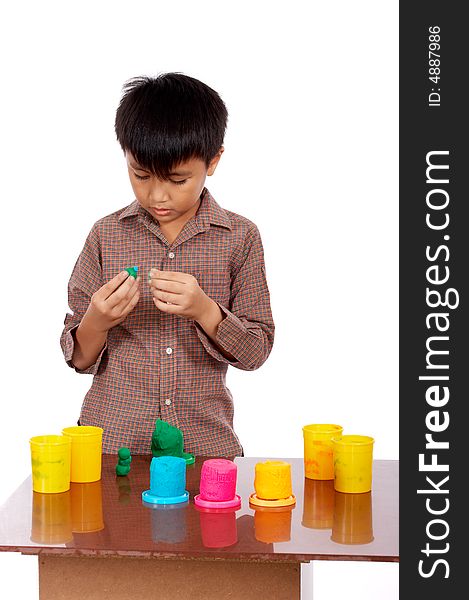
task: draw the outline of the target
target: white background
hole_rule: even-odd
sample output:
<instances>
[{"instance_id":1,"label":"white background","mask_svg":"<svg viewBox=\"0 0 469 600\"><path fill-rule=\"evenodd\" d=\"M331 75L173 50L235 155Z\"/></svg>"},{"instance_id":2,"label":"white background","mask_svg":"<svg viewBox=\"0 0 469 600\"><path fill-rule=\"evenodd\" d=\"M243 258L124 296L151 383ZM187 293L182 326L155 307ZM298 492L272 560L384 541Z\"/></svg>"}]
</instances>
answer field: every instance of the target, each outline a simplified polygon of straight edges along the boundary
<instances>
[{"instance_id":1,"label":"white background","mask_svg":"<svg viewBox=\"0 0 469 600\"><path fill-rule=\"evenodd\" d=\"M1 87L1 253L4 271L1 294L2 340L2 459L1 504L30 473L28 438L74 425L92 376L79 375L65 365L58 342L67 308L66 283L89 230L96 220L130 203L134 199L113 125L123 83L130 77L176 70L200 79L218 91L230 111L224 154L216 172L205 184L220 204L255 221L263 239L276 333L274 348L264 367L252 373L230 369L227 382L235 398L235 427L248 456L302 457L302 425L315 422L340 423L346 432L374 436L376 459L398 459L398 1L359 0L266 2L261 1L95 2L13 2L0 13ZM397 564L318 562L314 564L314 600L342 598L397 599ZM37 566L34 557L0 554L1 588L16 584L16 597L37 598Z\"/></svg>"}]
</instances>

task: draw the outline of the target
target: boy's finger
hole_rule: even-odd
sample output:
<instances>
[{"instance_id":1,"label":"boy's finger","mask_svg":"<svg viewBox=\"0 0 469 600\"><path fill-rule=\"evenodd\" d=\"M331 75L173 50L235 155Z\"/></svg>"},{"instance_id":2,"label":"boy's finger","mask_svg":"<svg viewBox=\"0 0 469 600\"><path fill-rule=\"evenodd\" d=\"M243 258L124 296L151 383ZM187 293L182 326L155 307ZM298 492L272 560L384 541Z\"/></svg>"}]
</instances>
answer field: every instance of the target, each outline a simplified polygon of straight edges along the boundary
<instances>
[{"instance_id":1,"label":"boy's finger","mask_svg":"<svg viewBox=\"0 0 469 600\"><path fill-rule=\"evenodd\" d=\"M126 271L122 271L113 278L103 285L100 291L103 295L104 299L106 299L119 288L122 283L129 277L129 273Z\"/></svg>"},{"instance_id":2,"label":"boy's finger","mask_svg":"<svg viewBox=\"0 0 469 600\"><path fill-rule=\"evenodd\" d=\"M123 281L119 287L110 294L106 300L108 307L112 309L122 302L130 293L133 288L138 288L136 281L131 275Z\"/></svg>"},{"instance_id":3,"label":"boy's finger","mask_svg":"<svg viewBox=\"0 0 469 600\"><path fill-rule=\"evenodd\" d=\"M139 279L129 283L125 282L127 290L124 289L124 286L122 286L122 295L119 304L124 305L130 301L135 295L139 293ZM115 295L117 295L117 291L116 293Z\"/></svg>"},{"instance_id":4,"label":"boy's finger","mask_svg":"<svg viewBox=\"0 0 469 600\"><path fill-rule=\"evenodd\" d=\"M183 302L183 296L179 294L174 294L174 293L157 290L154 294L154 298L166 303L177 305Z\"/></svg>"},{"instance_id":5,"label":"boy's finger","mask_svg":"<svg viewBox=\"0 0 469 600\"><path fill-rule=\"evenodd\" d=\"M160 279L155 279L153 283L153 287L158 290L161 290L174 293L175 294L183 294L185 287L183 283L179 282Z\"/></svg>"},{"instance_id":6,"label":"boy's finger","mask_svg":"<svg viewBox=\"0 0 469 600\"><path fill-rule=\"evenodd\" d=\"M152 279L178 282L182 283L186 283L189 277L192 277L186 273L181 272L161 271L155 270L150 271L152 275Z\"/></svg>"},{"instance_id":7,"label":"boy's finger","mask_svg":"<svg viewBox=\"0 0 469 600\"><path fill-rule=\"evenodd\" d=\"M126 314L130 313L136 305L138 303L140 296L138 288L136 288L136 292L128 302L123 312Z\"/></svg>"},{"instance_id":8,"label":"boy's finger","mask_svg":"<svg viewBox=\"0 0 469 600\"><path fill-rule=\"evenodd\" d=\"M158 298L153 298L153 301L156 307L162 312L168 313L171 314L177 314L181 312L181 307L175 304L168 304L159 300Z\"/></svg>"}]
</instances>

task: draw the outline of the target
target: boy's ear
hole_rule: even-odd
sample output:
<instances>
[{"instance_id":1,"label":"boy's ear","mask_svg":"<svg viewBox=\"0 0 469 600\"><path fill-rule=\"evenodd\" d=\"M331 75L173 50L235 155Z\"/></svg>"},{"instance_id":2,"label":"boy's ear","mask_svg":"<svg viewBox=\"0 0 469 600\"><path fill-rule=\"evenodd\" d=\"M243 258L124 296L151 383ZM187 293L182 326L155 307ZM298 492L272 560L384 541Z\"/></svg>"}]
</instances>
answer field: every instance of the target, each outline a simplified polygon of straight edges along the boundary
<instances>
[{"instance_id":1,"label":"boy's ear","mask_svg":"<svg viewBox=\"0 0 469 600\"><path fill-rule=\"evenodd\" d=\"M224 152L224 148L222 145L217 153L212 159L209 164L207 171L207 175L210 176L214 173L223 152Z\"/></svg>"}]
</instances>

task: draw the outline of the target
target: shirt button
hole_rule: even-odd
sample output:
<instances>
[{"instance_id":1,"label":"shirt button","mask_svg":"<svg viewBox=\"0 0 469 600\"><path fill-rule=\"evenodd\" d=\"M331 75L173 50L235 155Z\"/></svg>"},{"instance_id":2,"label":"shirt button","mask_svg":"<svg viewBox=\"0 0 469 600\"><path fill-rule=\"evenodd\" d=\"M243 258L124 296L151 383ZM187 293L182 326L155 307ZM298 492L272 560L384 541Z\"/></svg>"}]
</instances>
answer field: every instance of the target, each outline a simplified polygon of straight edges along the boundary
<instances>
[{"instance_id":1,"label":"shirt button","mask_svg":"<svg viewBox=\"0 0 469 600\"><path fill-rule=\"evenodd\" d=\"M171 399L166 399L165 401L165 405L170 406L171 404Z\"/></svg>"},{"instance_id":2,"label":"shirt button","mask_svg":"<svg viewBox=\"0 0 469 600\"><path fill-rule=\"evenodd\" d=\"M171 355L173 351L172 348L168 347L167 349L166 347L166 353L169 355Z\"/></svg>"},{"instance_id":3,"label":"shirt button","mask_svg":"<svg viewBox=\"0 0 469 600\"><path fill-rule=\"evenodd\" d=\"M172 259L176 256L175 255L174 252L169 252L168 255L169 258Z\"/></svg>"}]
</instances>

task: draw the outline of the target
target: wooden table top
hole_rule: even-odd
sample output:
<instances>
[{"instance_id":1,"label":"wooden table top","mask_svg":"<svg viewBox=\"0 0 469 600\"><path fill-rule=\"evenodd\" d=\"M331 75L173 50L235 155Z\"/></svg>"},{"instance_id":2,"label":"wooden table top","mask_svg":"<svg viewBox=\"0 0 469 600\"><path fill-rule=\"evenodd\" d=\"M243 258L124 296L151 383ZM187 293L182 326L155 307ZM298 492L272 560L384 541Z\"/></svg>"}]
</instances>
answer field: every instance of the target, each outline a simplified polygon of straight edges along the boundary
<instances>
[{"instance_id":1,"label":"wooden table top","mask_svg":"<svg viewBox=\"0 0 469 600\"><path fill-rule=\"evenodd\" d=\"M276 458L290 463L292 467L292 485L297 504L289 509L256 509L249 505L249 496L254 490L255 464L269 458L239 457L234 458L238 468L237 491L242 500L242 507L236 511L202 512L195 506L193 498L199 491L200 470L205 458L199 456L194 464L187 467L186 489L190 492L190 502L180 505L154 507L143 504L140 494L149 487L151 456L134 456L128 477L116 477L115 470L117 455L103 455L101 482L72 485L70 491L60 494L39 494L32 491L31 477L27 478L0 509L0 551L17 551L27 554L46 553L81 556L103 556L110 555L171 558L216 558L270 561L353 560L397 562L399 558L399 503L398 480L399 460L375 460L373 464L373 490L366 494L344 494L334 491L333 481L315 481L304 478L303 458Z\"/></svg>"}]
</instances>

